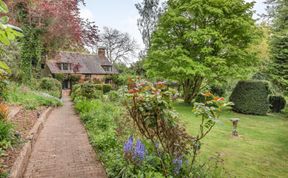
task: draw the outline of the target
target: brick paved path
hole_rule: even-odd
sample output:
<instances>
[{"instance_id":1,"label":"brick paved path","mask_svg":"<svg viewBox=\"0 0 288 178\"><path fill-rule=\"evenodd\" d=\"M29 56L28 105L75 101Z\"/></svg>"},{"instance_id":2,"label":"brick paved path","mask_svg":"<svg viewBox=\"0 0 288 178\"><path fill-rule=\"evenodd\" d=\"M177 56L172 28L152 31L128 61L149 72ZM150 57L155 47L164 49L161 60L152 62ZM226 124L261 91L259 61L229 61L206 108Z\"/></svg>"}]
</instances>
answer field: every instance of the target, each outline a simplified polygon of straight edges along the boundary
<instances>
[{"instance_id":1,"label":"brick paved path","mask_svg":"<svg viewBox=\"0 0 288 178\"><path fill-rule=\"evenodd\" d=\"M25 178L72 178L105 178L105 172L101 164L96 159L95 153L89 143L86 132L79 119L75 114L72 103L68 97L64 97L64 106L53 111L46 122L44 127L36 143L28 164L24 177Z\"/></svg>"}]
</instances>

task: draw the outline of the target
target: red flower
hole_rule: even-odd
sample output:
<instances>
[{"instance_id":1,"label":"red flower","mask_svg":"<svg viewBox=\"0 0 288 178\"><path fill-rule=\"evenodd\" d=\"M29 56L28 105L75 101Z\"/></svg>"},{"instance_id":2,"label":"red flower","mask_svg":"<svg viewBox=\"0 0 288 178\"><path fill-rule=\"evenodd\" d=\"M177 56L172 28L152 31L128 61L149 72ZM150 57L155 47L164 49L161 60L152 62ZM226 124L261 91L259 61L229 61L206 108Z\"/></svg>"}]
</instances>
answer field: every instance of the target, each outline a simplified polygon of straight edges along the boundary
<instances>
[{"instance_id":1,"label":"red flower","mask_svg":"<svg viewBox=\"0 0 288 178\"><path fill-rule=\"evenodd\" d=\"M133 94L138 93L140 91L136 88L132 89L131 88L128 92L128 93Z\"/></svg>"}]
</instances>

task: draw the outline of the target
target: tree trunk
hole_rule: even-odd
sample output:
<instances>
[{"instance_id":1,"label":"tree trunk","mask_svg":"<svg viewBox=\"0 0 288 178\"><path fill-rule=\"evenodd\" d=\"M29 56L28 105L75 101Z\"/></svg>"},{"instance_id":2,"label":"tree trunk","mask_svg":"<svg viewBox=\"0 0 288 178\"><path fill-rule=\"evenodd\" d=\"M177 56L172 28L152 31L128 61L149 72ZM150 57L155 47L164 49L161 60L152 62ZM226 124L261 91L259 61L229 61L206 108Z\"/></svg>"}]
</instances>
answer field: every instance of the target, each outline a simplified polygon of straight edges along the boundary
<instances>
[{"instance_id":1,"label":"tree trunk","mask_svg":"<svg viewBox=\"0 0 288 178\"><path fill-rule=\"evenodd\" d=\"M197 76L192 79L188 79L183 82L183 92L184 102L188 104L192 103L193 98L194 100L200 91L203 80L203 77L202 77Z\"/></svg>"}]
</instances>

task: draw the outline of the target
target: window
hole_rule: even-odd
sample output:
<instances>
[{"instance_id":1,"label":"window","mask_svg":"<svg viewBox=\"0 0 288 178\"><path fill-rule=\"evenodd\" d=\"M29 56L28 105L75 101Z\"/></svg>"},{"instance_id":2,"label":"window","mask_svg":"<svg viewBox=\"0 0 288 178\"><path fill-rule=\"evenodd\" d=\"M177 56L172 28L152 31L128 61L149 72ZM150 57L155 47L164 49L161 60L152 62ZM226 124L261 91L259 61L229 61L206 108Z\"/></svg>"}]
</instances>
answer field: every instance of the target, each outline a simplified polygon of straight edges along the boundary
<instances>
[{"instance_id":1,"label":"window","mask_svg":"<svg viewBox=\"0 0 288 178\"><path fill-rule=\"evenodd\" d=\"M58 63L58 66L60 70L71 70L71 64L67 63Z\"/></svg>"},{"instance_id":2,"label":"window","mask_svg":"<svg viewBox=\"0 0 288 178\"><path fill-rule=\"evenodd\" d=\"M102 66L105 72L112 72L112 66Z\"/></svg>"},{"instance_id":3,"label":"window","mask_svg":"<svg viewBox=\"0 0 288 178\"><path fill-rule=\"evenodd\" d=\"M64 63L63 62L62 67L63 65L62 70L70 70L68 69L69 67L68 63Z\"/></svg>"}]
</instances>

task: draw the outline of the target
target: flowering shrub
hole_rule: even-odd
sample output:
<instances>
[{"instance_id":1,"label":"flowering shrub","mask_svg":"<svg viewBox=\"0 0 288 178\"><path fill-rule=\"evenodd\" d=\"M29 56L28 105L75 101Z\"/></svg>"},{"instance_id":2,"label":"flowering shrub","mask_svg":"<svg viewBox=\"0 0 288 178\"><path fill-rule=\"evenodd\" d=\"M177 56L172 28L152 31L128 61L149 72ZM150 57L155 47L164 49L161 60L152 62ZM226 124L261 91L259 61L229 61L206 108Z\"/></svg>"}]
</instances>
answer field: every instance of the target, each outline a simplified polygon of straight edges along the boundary
<instances>
[{"instance_id":1,"label":"flowering shrub","mask_svg":"<svg viewBox=\"0 0 288 178\"><path fill-rule=\"evenodd\" d=\"M224 98L220 98L216 97L210 93L203 94L205 99L204 103L194 103L194 112L201 116L201 123L199 127L199 134L195 136L192 136L187 133L184 128L178 124L178 115L173 110L171 104L173 97L176 93L175 91L168 88L162 81L155 84L150 83L146 81L139 81L135 82L130 82L128 87L129 89L127 96L126 106L129 112L130 116L133 120L138 130L144 138L148 139L153 148L149 154L155 154L161 162L158 166L160 172L165 176L194 176L195 165L196 157L201 147L201 141L212 129L219 118L222 109L231 103L225 103Z\"/></svg>"}]
</instances>

